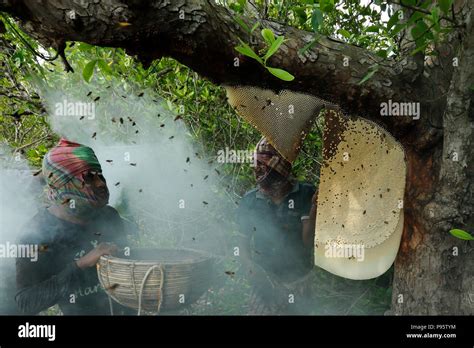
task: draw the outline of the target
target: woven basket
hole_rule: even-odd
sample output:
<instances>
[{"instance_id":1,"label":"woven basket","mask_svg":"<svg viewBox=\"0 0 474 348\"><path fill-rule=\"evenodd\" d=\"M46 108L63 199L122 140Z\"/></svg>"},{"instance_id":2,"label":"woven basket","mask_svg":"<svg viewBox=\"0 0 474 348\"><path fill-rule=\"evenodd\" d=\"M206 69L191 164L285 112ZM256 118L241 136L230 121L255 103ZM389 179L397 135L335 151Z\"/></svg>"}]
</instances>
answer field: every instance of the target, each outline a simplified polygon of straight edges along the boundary
<instances>
[{"instance_id":1,"label":"woven basket","mask_svg":"<svg viewBox=\"0 0 474 348\"><path fill-rule=\"evenodd\" d=\"M111 298L127 307L138 310L138 315L142 310L157 313L161 310L169 310L182 308L196 301L207 289L211 283L212 261L210 257L200 252L183 249L176 250L172 249L137 249L131 250L129 258L119 258L111 256L102 256L97 264L97 270L100 283Z\"/></svg>"}]
</instances>

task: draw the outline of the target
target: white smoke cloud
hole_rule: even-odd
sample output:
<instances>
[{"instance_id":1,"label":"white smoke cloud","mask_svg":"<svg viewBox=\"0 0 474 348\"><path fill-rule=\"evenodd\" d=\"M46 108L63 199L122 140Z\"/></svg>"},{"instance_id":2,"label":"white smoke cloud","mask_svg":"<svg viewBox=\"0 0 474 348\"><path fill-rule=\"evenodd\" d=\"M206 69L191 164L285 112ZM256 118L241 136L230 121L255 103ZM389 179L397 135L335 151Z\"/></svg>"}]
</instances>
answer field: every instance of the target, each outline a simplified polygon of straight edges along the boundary
<instances>
[{"instance_id":1,"label":"white smoke cloud","mask_svg":"<svg viewBox=\"0 0 474 348\"><path fill-rule=\"evenodd\" d=\"M15 291L15 259L6 252L5 247L17 244L21 238L22 227L36 212L39 206L41 198L41 186L39 180L33 176L31 171L25 159L21 157L19 153L13 155L10 148L2 144L0 147L0 243L4 251L0 258L0 314L14 313L16 308L12 297Z\"/></svg>"},{"instance_id":2,"label":"white smoke cloud","mask_svg":"<svg viewBox=\"0 0 474 348\"><path fill-rule=\"evenodd\" d=\"M189 131L180 119L175 121L176 116L165 107L165 101L156 97L151 91L131 91L123 84L113 83L110 89L93 82L78 84L64 88L42 88L40 93L49 115L49 121L54 131L70 140L92 147L100 161L110 192L110 204L142 226L142 242L163 247L186 247L206 250L213 253L222 255L230 252L225 240L232 234L228 215L233 214L233 202L219 188L223 181L213 165L209 164L209 158L194 144Z\"/></svg>"}]
</instances>

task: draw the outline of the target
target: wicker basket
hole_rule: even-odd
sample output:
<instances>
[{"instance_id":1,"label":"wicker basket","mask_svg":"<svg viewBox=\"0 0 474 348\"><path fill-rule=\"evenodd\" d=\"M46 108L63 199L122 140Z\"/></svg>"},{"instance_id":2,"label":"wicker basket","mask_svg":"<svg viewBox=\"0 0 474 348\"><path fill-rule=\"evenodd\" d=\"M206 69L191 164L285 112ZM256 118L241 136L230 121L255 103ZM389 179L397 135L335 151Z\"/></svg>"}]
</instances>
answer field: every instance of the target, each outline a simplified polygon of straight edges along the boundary
<instances>
[{"instance_id":1,"label":"wicker basket","mask_svg":"<svg viewBox=\"0 0 474 348\"><path fill-rule=\"evenodd\" d=\"M111 256L102 256L97 264L98 277L101 284L110 297L124 306L138 310L138 315L143 310L157 313L161 310L169 310L181 308L193 303L204 293L211 283L212 267L212 258L200 252L183 249L176 250L172 249L136 249L131 251L129 258L119 258Z\"/></svg>"}]
</instances>

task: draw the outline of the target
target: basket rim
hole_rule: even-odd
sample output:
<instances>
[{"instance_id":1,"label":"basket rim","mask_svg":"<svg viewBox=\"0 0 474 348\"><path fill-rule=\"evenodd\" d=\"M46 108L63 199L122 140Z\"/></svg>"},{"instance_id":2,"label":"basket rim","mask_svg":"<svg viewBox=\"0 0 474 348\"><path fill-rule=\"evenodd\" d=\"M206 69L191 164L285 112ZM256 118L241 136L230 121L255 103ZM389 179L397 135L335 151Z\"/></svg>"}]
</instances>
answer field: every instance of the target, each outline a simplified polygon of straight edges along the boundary
<instances>
[{"instance_id":1,"label":"basket rim","mask_svg":"<svg viewBox=\"0 0 474 348\"><path fill-rule=\"evenodd\" d=\"M103 255L100 257L100 261L105 262L112 262L118 264L128 265L132 264L139 265L153 265L160 264L168 266L177 265L189 264L191 260L170 261L144 260L128 259L111 255ZM198 250L187 248L134 248L134 250L150 250L173 251L187 251L196 254L197 258L191 261L193 263L207 261L212 259L212 255L200 250Z\"/></svg>"}]
</instances>

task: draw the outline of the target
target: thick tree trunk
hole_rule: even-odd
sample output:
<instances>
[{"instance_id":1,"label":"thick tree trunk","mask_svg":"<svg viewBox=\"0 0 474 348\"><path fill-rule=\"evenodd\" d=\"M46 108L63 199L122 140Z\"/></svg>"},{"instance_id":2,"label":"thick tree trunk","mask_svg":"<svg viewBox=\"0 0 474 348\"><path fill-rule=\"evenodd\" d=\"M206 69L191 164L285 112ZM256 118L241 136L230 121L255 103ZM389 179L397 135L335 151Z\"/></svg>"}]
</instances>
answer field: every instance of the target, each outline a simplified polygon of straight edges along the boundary
<instances>
[{"instance_id":1,"label":"thick tree trunk","mask_svg":"<svg viewBox=\"0 0 474 348\"><path fill-rule=\"evenodd\" d=\"M393 293L393 310L398 314L474 314L474 259L472 242L463 241L453 238L448 232L452 227L464 228L472 232L473 228L474 176L474 151L473 147L474 123L473 83L474 79L474 7L469 2L459 1L462 6L466 27L458 54L453 63L460 62L454 69L446 96L446 106L439 110L443 121L443 142L421 155L409 155L409 165L406 220L402 245L397 259Z\"/></svg>"},{"instance_id":2,"label":"thick tree trunk","mask_svg":"<svg viewBox=\"0 0 474 348\"><path fill-rule=\"evenodd\" d=\"M264 25L289 39L269 61L269 65L289 70L297 78L292 82L284 82L275 78L253 60L237 54L234 48L239 42L238 37L249 42L251 38L233 19L228 10L209 1L188 0L160 1L88 1L58 0L44 1L4 0L0 5L0 9L19 18L25 31L46 45L59 48L68 40L81 41L96 45L122 47L146 63L166 55L175 58L216 83L251 85L277 90L286 88L311 94L339 105L348 113L369 118L386 127L405 147L408 164L407 188L405 198L405 224L401 247L396 262L393 298L394 314L474 314L474 284L472 242L458 241L447 232L455 226L473 232L473 151L472 147L473 115L473 91L468 88L473 81L474 51L472 24L472 11L468 1L464 12L466 19L465 32L460 40L440 47L440 55L436 60L425 63L419 56L381 62L377 56L361 48L322 37L315 46L302 55L297 52L312 39L312 34L265 20ZM406 117L380 117L380 104L390 100L400 102L419 102L421 113L419 121ZM358 84L374 62L381 63L379 71L363 85ZM256 35L253 40L257 49L265 46L261 38ZM453 67L454 52L458 52L459 66ZM130 26L119 26L118 22L129 22ZM452 161L454 152L458 153L457 161ZM236 57L239 61L238 67L234 65ZM350 65L343 65L346 57Z\"/></svg>"}]
</instances>

